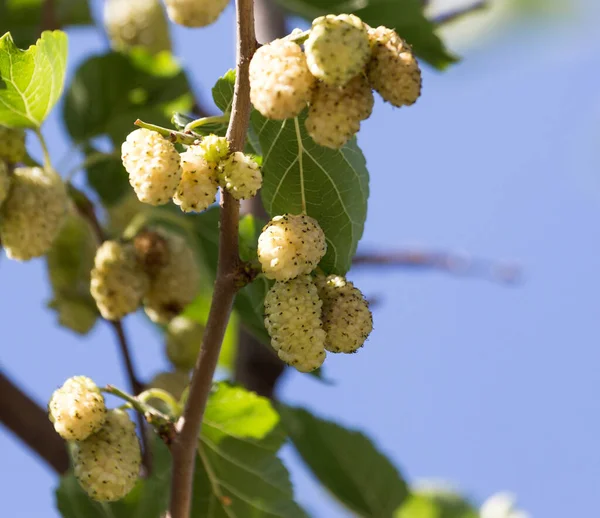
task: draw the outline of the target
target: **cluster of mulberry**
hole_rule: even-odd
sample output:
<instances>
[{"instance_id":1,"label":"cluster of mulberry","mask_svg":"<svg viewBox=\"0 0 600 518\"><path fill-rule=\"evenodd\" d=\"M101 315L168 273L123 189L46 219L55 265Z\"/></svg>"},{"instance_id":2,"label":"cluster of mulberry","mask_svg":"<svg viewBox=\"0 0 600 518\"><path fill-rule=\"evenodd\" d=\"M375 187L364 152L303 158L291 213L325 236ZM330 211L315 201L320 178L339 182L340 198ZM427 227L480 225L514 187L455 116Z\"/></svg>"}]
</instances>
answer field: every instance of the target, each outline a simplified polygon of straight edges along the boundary
<instances>
[{"instance_id":1,"label":"cluster of mulberry","mask_svg":"<svg viewBox=\"0 0 600 518\"><path fill-rule=\"evenodd\" d=\"M183 310L197 295L199 280L199 269L194 251L182 236L160 229L140 233L131 240L113 240L105 241L96 252L95 263L91 275L91 293L103 317L109 320L117 320L135 311L142 305L150 318L157 323L167 324Z\"/></svg>"},{"instance_id":2,"label":"cluster of mulberry","mask_svg":"<svg viewBox=\"0 0 600 518\"><path fill-rule=\"evenodd\" d=\"M228 142L224 137L210 135L188 147L186 151L180 154L172 143L158 133L147 129L138 129L129 134L122 146L122 156L123 164L129 175L130 182L140 201L152 205L163 205L171 200L185 212L200 212L207 209L215 201L219 186L226 190L237 200L249 199L255 196L262 184L262 176L259 166L253 158L240 152L230 153Z\"/></svg>"},{"instance_id":3,"label":"cluster of mulberry","mask_svg":"<svg viewBox=\"0 0 600 518\"><path fill-rule=\"evenodd\" d=\"M91 498L98 501L109 502L123 498L130 492L138 478L141 462L141 451L134 424L126 412L116 409L107 411L103 395L92 380L83 376L77 376L67 380L62 386L54 392L48 406L49 417L59 435L73 444L72 455L75 475L81 486Z\"/></svg>"},{"instance_id":4,"label":"cluster of mulberry","mask_svg":"<svg viewBox=\"0 0 600 518\"><path fill-rule=\"evenodd\" d=\"M310 276L326 252L326 241L324 233L316 220L304 214L298 215L289 214L273 218L263 229L258 241L258 256L264 276L275 281L265 298L265 326L271 338L271 344L282 360L302 372L314 371L324 363L326 351L350 353L354 352L363 345L372 329L372 315L362 294L353 284L338 276Z\"/></svg>"},{"instance_id":5,"label":"cluster of mulberry","mask_svg":"<svg viewBox=\"0 0 600 518\"><path fill-rule=\"evenodd\" d=\"M255 108L265 117L276 120L282 120L298 116L308 104L309 110L305 123L307 131L317 144L334 149L340 148L359 131L360 123L371 115L374 102L372 89L376 90L384 100L397 107L413 105L421 93L421 71L409 45L394 31L385 27L371 28L355 15L342 14L323 16L315 19L304 45L304 51L294 39L300 40L294 32L287 38L273 41L257 50L250 65L251 100Z\"/></svg>"}]
</instances>

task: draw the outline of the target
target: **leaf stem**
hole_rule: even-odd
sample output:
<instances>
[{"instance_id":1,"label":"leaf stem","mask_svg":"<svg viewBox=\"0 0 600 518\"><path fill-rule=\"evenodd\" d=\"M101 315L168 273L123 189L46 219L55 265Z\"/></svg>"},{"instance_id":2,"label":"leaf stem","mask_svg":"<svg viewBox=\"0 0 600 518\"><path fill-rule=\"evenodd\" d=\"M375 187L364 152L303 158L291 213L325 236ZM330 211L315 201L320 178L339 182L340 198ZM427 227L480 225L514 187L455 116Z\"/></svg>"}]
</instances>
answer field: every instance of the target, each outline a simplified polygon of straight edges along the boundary
<instances>
[{"instance_id":1,"label":"leaf stem","mask_svg":"<svg viewBox=\"0 0 600 518\"><path fill-rule=\"evenodd\" d=\"M488 0L478 0L473 3L448 12L443 13L432 19L433 23L438 26L444 25L455 21L465 16L484 9L488 8L489 4Z\"/></svg>"},{"instance_id":2,"label":"leaf stem","mask_svg":"<svg viewBox=\"0 0 600 518\"><path fill-rule=\"evenodd\" d=\"M70 182L74 175L80 170L82 170L112 158L117 158L120 156L118 152L108 153L98 152L94 152L88 156L81 162L75 166L70 169L65 176L65 181Z\"/></svg>"},{"instance_id":3,"label":"leaf stem","mask_svg":"<svg viewBox=\"0 0 600 518\"><path fill-rule=\"evenodd\" d=\"M184 132L190 132L196 128L209 124L228 123L230 119L230 115L228 114L217 116L209 116L200 118L190 122L184 127Z\"/></svg>"},{"instance_id":4,"label":"leaf stem","mask_svg":"<svg viewBox=\"0 0 600 518\"><path fill-rule=\"evenodd\" d=\"M166 138L175 143L179 143L187 145L193 144L197 139L197 137L193 135L166 128L160 126L145 122L139 119L137 119L134 124L139 127L151 130L157 132Z\"/></svg>"},{"instance_id":5,"label":"leaf stem","mask_svg":"<svg viewBox=\"0 0 600 518\"><path fill-rule=\"evenodd\" d=\"M39 127L34 129L35 133L40 143L42 150L44 158L44 167L48 170L53 170L50 156L48 148L44 137Z\"/></svg>"},{"instance_id":6,"label":"leaf stem","mask_svg":"<svg viewBox=\"0 0 600 518\"><path fill-rule=\"evenodd\" d=\"M183 415L178 424L179 433L172 447L173 465L170 510L170 518L189 518L192 498L192 486L198 437L221 347L237 290L236 279L240 263L238 246L239 224L239 203L226 191L222 191L219 239L219 251L217 275L211 306L199 357L195 366ZM254 10L253 0L236 0L237 24L237 70L232 109L227 135L232 151L243 151L249 124L250 108L249 64L256 47L254 24Z\"/></svg>"}]
</instances>

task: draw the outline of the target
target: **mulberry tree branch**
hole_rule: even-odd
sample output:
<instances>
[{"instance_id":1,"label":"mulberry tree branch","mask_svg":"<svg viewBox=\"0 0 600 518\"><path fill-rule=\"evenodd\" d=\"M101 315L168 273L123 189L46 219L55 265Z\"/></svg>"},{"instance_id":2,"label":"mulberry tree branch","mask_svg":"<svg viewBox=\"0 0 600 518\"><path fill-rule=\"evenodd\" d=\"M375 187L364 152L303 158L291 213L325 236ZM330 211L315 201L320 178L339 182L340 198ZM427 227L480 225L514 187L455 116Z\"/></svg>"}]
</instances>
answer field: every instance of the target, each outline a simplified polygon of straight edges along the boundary
<instances>
[{"instance_id":1,"label":"mulberry tree branch","mask_svg":"<svg viewBox=\"0 0 600 518\"><path fill-rule=\"evenodd\" d=\"M48 418L47 411L39 405L27 395L3 373L0 371L0 422L43 459L57 474L64 474L69 469L69 459L65 443L55 431Z\"/></svg>"},{"instance_id":2,"label":"mulberry tree branch","mask_svg":"<svg viewBox=\"0 0 600 518\"><path fill-rule=\"evenodd\" d=\"M170 510L170 518L186 518L190 516L193 477L198 437L220 350L238 286L236 280L240 265L238 245L239 203L227 191L222 191L219 242L218 268L211 306L199 356L191 380L188 398L183 415L178 424L178 435L172 447L173 465ZM237 26L237 70L232 111L227 134L231 151L243 151L249 124L250 106L249 64L256 47L254 24L254 9L253 0L236 0Z\"/></svg>"}]
</instances>

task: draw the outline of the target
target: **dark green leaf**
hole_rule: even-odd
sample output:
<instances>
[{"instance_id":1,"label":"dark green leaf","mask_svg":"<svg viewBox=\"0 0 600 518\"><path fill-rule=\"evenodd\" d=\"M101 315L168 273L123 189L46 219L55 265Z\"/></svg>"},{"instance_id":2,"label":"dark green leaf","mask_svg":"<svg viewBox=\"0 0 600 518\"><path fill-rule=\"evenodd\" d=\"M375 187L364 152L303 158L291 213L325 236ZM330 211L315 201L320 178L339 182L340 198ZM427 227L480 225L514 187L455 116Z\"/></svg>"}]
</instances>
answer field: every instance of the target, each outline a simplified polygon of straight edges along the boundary
<instances>
[{"instance_id":1,"label":"dark green leaf","mask_svg":"<svg viewBox=\"0 0 600 518\"><path fill-rule=\"evenodd\" d=\"M0 34L10 31L18 47L25 48L34 42L39 37L42 24L42 16L44 0L1 0L0 5ZM64 28L71 25L87 25L93 23L87 0L55 0L54 7L56 18L56 26Z\"/></svg>"},{"instance_id":2,"label":"dark green leaf","mask_svg":"<svg viewBox=\"0 0 600 518\"><path fill-rule=\"evenodd\" d=\"M334 423L317 418L305 410L282 405L278 407L283 425L303 460L319 480L334 496L355 513L366 518L389 518L408 495L407 485L391 462L382 454L366 436L359 432L346 429Z\"/></svg>"},{"instance_id":3,"label":"dark green leaf","mask_svg":"<svg viewBox=\"0 0 600 518\"><path fill-rule=\"evenodd\" d=\"M123 166L121 158L113 154L101 154L91 146L85 146L86 160L91 161L86 170L88 183L97 193L105 206L110 206L116 204L131 188L129 182L128 175Z\"/></svg>"},{"instance_id":4,"label":"dark green leaf","mask_svg":"<svg viewBox=\"0 0 600 518\"><path fill-rule=\"evenodd\" d=\"M286 437L279 424L279 417L268 400L241 388L219 384L209 398L198 447L199 453L196 468L192 516L211 518L271 518L278 517L295 518L306 517L305 513L293 502L293 492L286 469L276 455Z\"/></svg>"},{"instance_id":5,"label":"dark green leaf","mask_svg":"<svg viewBox=\"0 0 600 518\"><path fill-rule=\"evenodd\" d=\"M134 122L138 118L163 126L168 125L173 111L185 111L191 109L192 97L185 74L168 53L161 53L155 56L150 55L139 47L127 55L115 53L92 57L80 66L75 75L67 93L64 108L64 115L67 128L74 141L81 142L100 135L109 135L115 145L120 146L127 134L135 129Z\"/></svg>"},{"instance_id":6,"label":"dark green leaf","mask_svg":"<svg viewBox=\"0 0 600 518\"><path fill-rule=\"evenodd\" d=\"M263 151L263 185L261 196L266 210L271 217L282 214L302 212L304 200L307 214L317 219L327 238L328 250L319 267L328 273L345 274L349 269L364 228L369 191L366 161L356 142L352 141L340 150L333 150L316 145L304 128L305 115L284 121L267 120L254 110L251 117L252 126L258 137ZM221 110L225 110L229 104L229 98L233 96L234 73L230 71L218 81L213 90L214 100Z\"/></svg>"},{"instance_id":7,"label":"dark green leaf","mask_svg":"<svg viewBox=\"0 0 600 518\"><path fill-rule=\"evenodd\" d=\"M436 33L434 24L427 19L422 11L425 3L421 0L366 0L359 2L350 3L344 0L278 0L286 9L311 21L316 17L328 14L353 13L360 17L364 22L374 27L383 25L394 29L411 45L418 56L437 68L443 69L448 65L456 61L456 57L449 53Z\"/></svg>"},{"instance_id":8,"label":"dark green leaf","mask_svg":"<svg viewBox=\"0 0 600 518\"><path fill-rule=\"evenodd\" d=\"M35 45L26 50L19 49L15 44L9 32L0 38L0 124L8 126L34 128L39 128L60 97L63 88L67 57L67 35L61 31L48 31L43 33Z\"/></svg>"},{"instance_id":9,"label":"dark green leaf","mask_svg":"<svg viewBox=\"0 0 600 518\"><path fill-rule=\"evenodd\" d=\"M146 479L140 479L134 488L123 500L111 504L97 502L89 498L83 490L72 473L63 476L56 491L57 507L64 518L160 518L167 508L170 488L171 460L171 454L159 438L153 435L153 468L152 475Z\"/></svg>"}]
</instances>

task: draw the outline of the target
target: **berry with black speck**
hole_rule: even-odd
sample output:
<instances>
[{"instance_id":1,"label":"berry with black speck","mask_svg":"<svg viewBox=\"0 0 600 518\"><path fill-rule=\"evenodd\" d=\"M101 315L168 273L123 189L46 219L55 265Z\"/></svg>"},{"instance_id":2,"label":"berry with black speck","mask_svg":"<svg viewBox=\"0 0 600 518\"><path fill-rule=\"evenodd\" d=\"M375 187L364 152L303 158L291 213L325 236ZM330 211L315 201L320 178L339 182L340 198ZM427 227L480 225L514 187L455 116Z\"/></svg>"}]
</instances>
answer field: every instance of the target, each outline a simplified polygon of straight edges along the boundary
<instances>
[{"instance_id":1,"label":"berry with black speck","mask_svg":"<svg viewBox=\"0 0 600 518\"><path fill-rule=\"evenodd\" d=\"M188 27L202 27L207 26L213 23L217 20L228 4L229 0L165 0L168 16L174 23Z\"/></svg>"},{"instance_id":2,"label":"berry with black speck","mask_svg":"<svg viewBox=\"0 0 600 518\"><path fill-rule=\"evenodd\" d=\"M359 289L343 277L335 275L327 276L317 276L316 283L320 297L323 302L322 313L323 328L327 335L325 342L325 347L328 351L336 353L353 353L362 347L372 330L373 326L372 314L369 308L368 303Z\"/></svg>"},{"instance_id":3,"label":"berry with black speck","mask_svg":"<svg viewBox=\"0 0 600 518\"><path fill-rule=\"evenodd\" d=\"M101 502L110 502L122 499L133 489L139 476L141 461L141 453L140 444L135 430L135 426L128 414L124 410L115 409L107 412L106 421L100 429L85 440L74 443L73 452L73 459L74 473L83 490L94 500Z\"/></svg>"},{"instance_id":4,"label":"berry with black speck","mask_svg":"<svg viewBox=\"0 0 600 518\"><path fill-rule=\"evenodd\" d=\"M276 282L266 295L264 304L265 316L265 326L271 338L271 345L277 352L280 359L302 372L310 372L320 367L324 362L326 355L324 344L326 336L321 320L321 309L322 303L318 295L317 288L309 275L303 275L292 280L285 282Z\"/></svg>"},{"instance_id":5,"label":"berry with black speck","mask_svg":"<svg viewBox=\"0 0 600 518\"><path fill-rule=\"evenodd\" d=\"M211 204L215 202L218 189L217 172L205 159L201 150L196 146L190 146L181 156L182 175L181 180L173 197L173 202L180 207L183 212L200 212L206 210Z\"/></svg>"},{"instance_id":6,"label":"berry with black speck","mask_svg":"<svg viewBox=\"0 0 600 518\"><path fill-rule=\"evenodd\" d=\"M14 164L22 161L26 155L25 140L25 132L20 129L15 129L0 125L0 161L5 161Z\"/></svg>"},{"instance_id":7,"label":"berry with black speck","mask_svg":"<svg viewBox=\"0 0 600 518\"><path fill-rule=\"evenodd\" d=\"M149 277L140 264L137 257L135 248L131 242L105 241L97 250L91 275L91 293L96 302L98 308L103 317L108 320L116 321L137 310L149 289L150 283Z\"/></svg>"},{"instance_id":8,"label":"berry with black speck","mask_svg":"<svg viewBox=\"0 0 600 518\"><path fill-rule=\"evenodd\" d=\"M180 163L180 156L173 144L158 133L144 128L140 128L130 133L122 146L122 159L124 167L129 174L129 181L140 201L152 205L163 205L170 201L176 191L182 176L182 171Z\"/></svg>"},{"instance_id":9,"label":"berry with black speck","mask_svg":"<svg viewBox=\"0 0 600 518\"><path fill-rule=\"evenodd\" d=\"M293 42L279 39L260 47L255 53L250 64L250 95L252 104L266 118L276 120L283 120L295 117L305 108L310 99L311 93L315 83L315 79L309 70L305 55L299 45Z\"/></svg>"},{"instance_id":10,"label":"berry with black speck","mask_svg":"<svg viewBox=\"0 0 600 518\"><path fill-rule=\"evenodd\" d=\"M241 152L236 152L223 161L219 168L219 184L229 192L236 200L244 200L249 199L255 196L262 185L262 176L260 168L258 164L252 157Z\"/></svg>"},{"instance_id":11,"label":"berry with black speck","mask_svg":"<svg viewBox=\"0 0 600 518\"><path fill-rule=\"evenodd\" d=\"M371 55L367 28L360 18L354 15L342 14L324 16L314 19L308 39L305 43L305 52L309 69L313 76L329 85L336 86L343 86L355 76L362 73Z\"/></svg>"},{"instance_id":12,"label":"berry with black speck","mask_svg":"<svg viewBox=\"0 0 600 518\"><path fill-rule=\"evenodd\" d=\"M308 116L305 121L305 126L312 139L319 145L334 149L338 149L344 146L360 129L360 123L371 115L374 103L372 90L364 76L360 75L353 79L343 87L333 87L321 82L313 93Z\"/></svg>"},{"instance_id":13,"label":"berry with black speck","mask_svg":"<svg viewBox=\"0 0 600 518\"><path fill-rule=\"evenodd\" d=\"M279 281L286 281L313 271L325 254L327 249L325 234L315 219L304 214L296 215L289 214L274 217L263 229L258 241L258 258L261 264L263 273L267 278Z\"/></svg>"},{"instance_id":14,"label":"berry with black speck","mask_svg":"<svg viewBox=\"0 0 600 518\"><path fill-rule=\"evenodd\" d=\"M412 105L416 102L421 93L422 83L422 78L419 65L410 47L394 30L382 27L368 29L372 51L371 58L367 66L367 74L370 84L381 96L384 100L397 107Z\"/></svg>"},{"instance_id":15,"label":"berry with black speck","mask_svg":"<svg viewBox=\"0 0 600 518\"><path fill-rule=\"evenodd\" d=\"M57 433L66 440L84 440L101 428L106 419L106 410L104 398L98 387L90 378L83 376L76 376L70 378L58 389L53 394L48 405L49 417Z\"/></svg>"},{"instance_id":16,"label":"berry with black speck","mask_svg":"<svg viewBox=\"0 0 600 518\"><path fill-rule=\"evenodd\" d=\"M112 48L118 51L125 51L137 47L142 47L153 54L163 51L171 51L171 45L168 22L162 6L159 0L106 0L104 4L103 18L106 31Z\"/></svg>"},{"instance_id":17,"label":"berry with black speck","mask_svg":"<svg viewBox=\"0 0 600 518\"><path fill-rule=\"evenodd\" d=\"M62 179L53 171L36 167L32 168L24 167L15 169L12 175L9 194L0 208L0 240L9 258L21 261L25 261L44 255L51 247L65 220L69 199Z\"/></svg>"}]
</instances>

